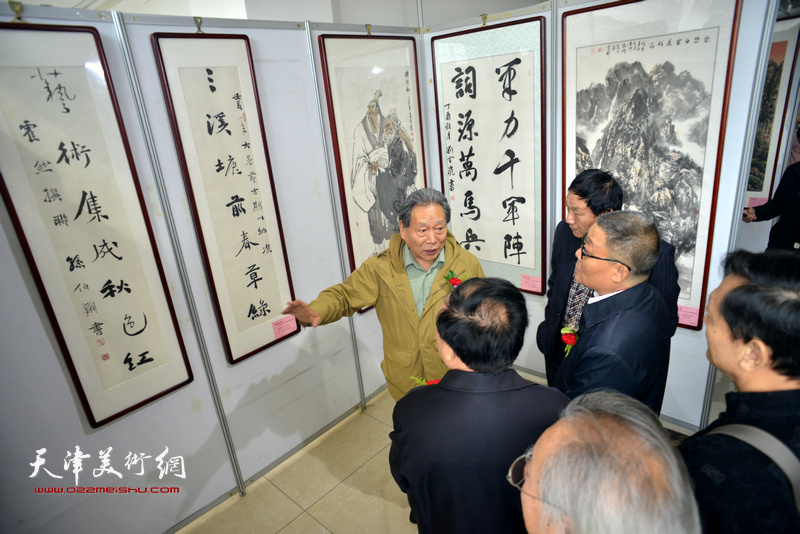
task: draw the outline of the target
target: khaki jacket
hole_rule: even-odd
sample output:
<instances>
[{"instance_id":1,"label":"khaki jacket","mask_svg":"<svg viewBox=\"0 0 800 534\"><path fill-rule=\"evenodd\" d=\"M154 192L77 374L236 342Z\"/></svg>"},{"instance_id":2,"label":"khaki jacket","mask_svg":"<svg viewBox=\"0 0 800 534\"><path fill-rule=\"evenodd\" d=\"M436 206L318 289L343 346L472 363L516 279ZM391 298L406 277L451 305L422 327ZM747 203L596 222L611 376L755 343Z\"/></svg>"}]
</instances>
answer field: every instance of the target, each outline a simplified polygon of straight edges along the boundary
<instances>
[{"instance_id":1,"label":"khaki jacket","mask_svg":"<svg viewBox=\"0 0 800 534\"><path fill-rule=\"evenodd\" d=\"M444 246L445 263L438 272L422 314L418 316L402 257L403 241L398 233L393 235L387 250L368 259L342 283L324 290L310 305L322 318L322 324L332 323L344 316L348 316L365 307L374 306L382 328L384 357L381 366L387 381L390 394L397 400L416 385L411 376L420 377L427 381L442 378L447 369L439 356L435 335L436 330L435 319L444 299L452 289L444 275L451 270L462 280L485 276L476 257L462 248L449 230Z\"/></svg>"}]
</instances>

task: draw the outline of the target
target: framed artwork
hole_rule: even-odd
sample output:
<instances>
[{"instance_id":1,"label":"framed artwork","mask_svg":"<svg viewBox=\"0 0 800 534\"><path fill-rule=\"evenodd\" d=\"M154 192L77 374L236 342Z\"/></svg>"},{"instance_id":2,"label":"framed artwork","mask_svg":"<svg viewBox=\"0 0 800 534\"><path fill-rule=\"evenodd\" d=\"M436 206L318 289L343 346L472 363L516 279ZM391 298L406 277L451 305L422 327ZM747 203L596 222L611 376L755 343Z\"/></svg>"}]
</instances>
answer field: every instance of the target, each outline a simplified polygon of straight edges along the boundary
<instances>
[{"instance_id":1,"label":"framed artwork","mask_svg":"<svg viewBox=\"0 0 800 534\"><path fill-rule=\"evenodd\" d=\"M798 47L798 36L800 32L800 18L778 20L774 26L768 66L763 91L745 201L747 207L755 207L765 203L772 197L777 175L778 179L784 167L778 159L788 110L791 82L794 76ZM791 135L795 135L795 128L792 128L787 146L791 147Z\"/></svg>"},{"instance_id":2,"label":"framed artwork","mask_svg":"<svg viewBox=\"0 0 800 534\"><path fill-rule=\"evenodd\" d=\"M97 428L190 382L193 378L148 219L144 212L144 202L99 36L94 28L12 24L0 24L0 49L16 52L0 59L0 189L23 248L56 337L91 426Z\"/></svg>"},{"instance_id":3,"label":"framed artwork","mask_svg":"<svg viewBox=\"0 0 800 534\"><path fill-rule=\"evenodd\" d=\"M563 13L563 114L563 191L583 169L600 168L612 172L624 190L624 209L640 210L654 218L662 238L674 245L681 290L679 298L679 325L699 331L703 314L721 159L740 2L716 2L712 0L678 0L671 2L644 0L632 2L617 2Z\"/></svg>"},{"instance_id":4,"label":"framed artwork","mask_svg":"<svg viewBox=\"0 0 800 534\"><path fill-rule=\"evenodd\" d=\"M248 37L233 35L155 33L151 37L194 222L203 255L226 357L231 364L237 363L298 332L299 325L294 317L280 314L285 302L294 299L267 148Z\"/></svg>"},{"instance_id":5,"label":"framed artwork","mask_svg":"<svg viewBox=\"0 0 800 534\"><path fill-rule=\"evenodd\" d=\"M545 252L546 248L544 217L545 212L544 81L542 70L544 51L544 19L540 17L436 37L432 39L435 90L442 182L442 189L449 197L452 209L451 230L463 247L478 257L487 276L501 277L508 280L524 291L544 295Z\"/></svg>"},{"instance_id":6,"label":"framed artwork","mask_svg":"<svg viewBox=\"0 0 800 534\"><path fill-rule=\"evenodd\" d=\"M397 217L399 204L414 190L426 187L415 44L415 38L329 35L319 35L319 42L346 239L351 270L355 270L364 260L386 248L392 234L399 232Z\"/></svg>"}]
</instances>

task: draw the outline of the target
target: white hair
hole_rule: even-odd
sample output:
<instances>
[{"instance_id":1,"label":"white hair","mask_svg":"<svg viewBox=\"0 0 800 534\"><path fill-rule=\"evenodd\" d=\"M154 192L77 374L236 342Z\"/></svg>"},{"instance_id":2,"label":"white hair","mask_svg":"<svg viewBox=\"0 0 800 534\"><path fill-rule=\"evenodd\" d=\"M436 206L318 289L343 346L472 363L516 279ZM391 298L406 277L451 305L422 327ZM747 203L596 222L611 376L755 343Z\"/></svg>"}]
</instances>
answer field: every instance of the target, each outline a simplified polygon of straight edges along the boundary
<instances>
[{"instance_id":1,"label":"white hair","mask_svg":"<svg viewBox=\"0 0 800 534\"><path fill-rule=\"evenodd\" d=\"M689 477L684 463L652 411L639 401L617 392L605 390L579 396L565 408L560 421L570 426L570 435L562 446L547 458L541 470L538 492L543 502L541 518L542 524L549 523L559 531L580 534L671 534L700 533L700 520Z\"/></svg>"}]
</instances>

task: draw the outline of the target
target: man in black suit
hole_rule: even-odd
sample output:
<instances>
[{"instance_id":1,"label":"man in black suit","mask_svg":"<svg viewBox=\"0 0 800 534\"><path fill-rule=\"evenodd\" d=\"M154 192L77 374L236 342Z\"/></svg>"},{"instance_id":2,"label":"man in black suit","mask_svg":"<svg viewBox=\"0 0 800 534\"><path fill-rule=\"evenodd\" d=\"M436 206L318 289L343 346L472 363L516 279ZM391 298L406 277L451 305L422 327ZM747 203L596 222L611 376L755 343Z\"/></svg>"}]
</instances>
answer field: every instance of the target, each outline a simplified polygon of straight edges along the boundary
<instances>
[{"instance_id":1,"label":"man in black suit","mask_svg":"<svg viewBox=\"0 0 800 534\"><path fill-rule=\"evenodd\" d=\"M601 215L587 233L583 244L576 253L575 280L594 291L583 308L576 342L558 370L555 381L557 387L571 398L596 389L611 388L640 400L658 414L661 408L666 382L670 351L670 336L669 315L663 298L647 281L659 255L660 243L658 232L651 220L640 212L616 211Z\"/></svg>"},{"instance_id":2,"label":"man in black suit","mask_svg":"<svg viewBox=\"0 0 800 534\"><path fill-rule=\"evenodd\" d=\"M545 320L539 325L537 333L537 346L544 355L548 385L554 385L555 376L565 356L566 346L562 339L562 328L568 328L577 331L583 306L590 295L587 288L576 283L573 276L576 263L575 252L581 247L581 241L601 214L622 210L623 198L622 188L609 172L591 168L580 173L570 185L566 199L567 217L557 225L551 253L551 272L548 280L547 303L545 310ZM662 239L658 259L648 281L661 295L667 306L669 314L668 320L670 337L674 334L678 323L678 313L677 300L679 295L678 272L675 263L675 248Z\"/></svg>"},{"instance_id":3,"label":"man in black suit","mask_svg":"<svg viewBox=\"0 0 800 534\"><path fill-rule=\"evenodd\" d=\"M437 318L437 342L442 360L449 369L438 384L415 388L397 402L393 415L394 430L391 434L390 466L393 477L407 496L420 533L449 533L526 532L517 491L505 481L508 465L555 421L569 400L556 389L534 384L520 377L511 367L522 347L528 322L526 303L520 291L507 281L494 278L473 278L462 283L447 298Z\"/></svg>"}]
</instances>

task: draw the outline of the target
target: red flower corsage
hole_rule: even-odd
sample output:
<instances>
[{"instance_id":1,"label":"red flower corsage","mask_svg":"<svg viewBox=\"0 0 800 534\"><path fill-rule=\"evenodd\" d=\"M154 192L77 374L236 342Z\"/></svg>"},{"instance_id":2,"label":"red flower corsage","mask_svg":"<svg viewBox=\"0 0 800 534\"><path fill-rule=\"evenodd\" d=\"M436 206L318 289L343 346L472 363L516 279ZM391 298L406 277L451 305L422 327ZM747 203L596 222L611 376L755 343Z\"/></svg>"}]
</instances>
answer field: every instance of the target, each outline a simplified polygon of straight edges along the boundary
<instances>
[{"instance_id":1,"label":"red flower corsage","mask_svg":"<svg viewBox=\"0 0 800 534\"><path fill-rule=\"evenodd\" d=\"M569 353L572 348L576 343L578 339L577 333L574 329L569 327L561 328L561 338L565 345L565 359Z\"/></svg>"},{"instance_id":2,"label":"red flower corsage","mask_svg":"<svg viewBox=\"0 0 800 534\"><path fill-rule=\"evenodd\" d=\"M419 385L429 385L438 384L440 381L440 379L430 380L431 381L426 381L421 378L413 376L409 377Z\"/></svg>"},{"instance_id":3,"label":"red flower corsage","mask_svg":"<svg viewBox=\"0 0 800 534\"><path fill-rule=\"evenodd\" d=\"M450 284L454 290L459 285L462 283L462 282L452 270L449 270L447 274L444 277Z\"/></svg>"}]
</instances>

